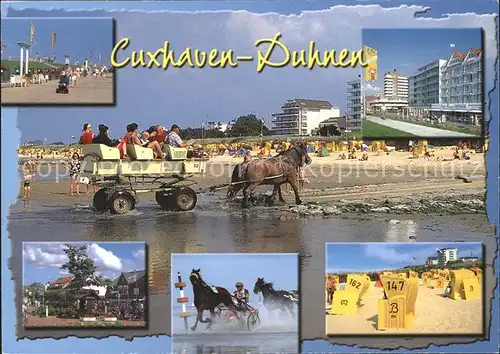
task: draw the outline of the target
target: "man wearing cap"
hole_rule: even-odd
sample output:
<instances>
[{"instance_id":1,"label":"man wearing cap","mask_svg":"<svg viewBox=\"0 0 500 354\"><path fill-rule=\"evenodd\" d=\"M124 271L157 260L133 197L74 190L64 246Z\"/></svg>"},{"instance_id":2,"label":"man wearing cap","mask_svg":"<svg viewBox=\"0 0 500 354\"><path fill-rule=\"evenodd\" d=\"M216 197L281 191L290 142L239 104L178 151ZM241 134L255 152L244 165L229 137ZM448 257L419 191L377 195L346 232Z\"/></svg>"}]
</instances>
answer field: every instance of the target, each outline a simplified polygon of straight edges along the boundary
<instances>
[{"instance_id":1,"label":"man wearing cap","mask_svg":"<svg viewBox=\"0 0 500 354\"><path fill-rule=\"evenodd\" d=\"M82 134L78 143L83 145L86 144L92 144L92 143L94 136L93 132L92 131L92 127L89 123L85 123L83 126Z\"/></svg>"},{"instance_id":2,"label":"man wearing cap","mask_svg":"<svg viewBox=\"0 0 500 354\"><path fill-rule=\"evenodd\" d=\"M109 129L106 125L102 124L101 123L98 127L99 133L92 141L93 144L102 144L110 147L114 147L112 141L109 137Z\"/></svg>"},{"instance_id":3,"label":"man wearing cap","mask_svg":"<svg viewBox=\"0 0 500 354\"><path fill-rule=\"evenodd\" d=\"M175 148L184 148L187 146L182 140L180 137L179 132L180 130L178 125L174 123L171 127L170 131L165 139L165 143Z\"/></svg>"}]
</instances>

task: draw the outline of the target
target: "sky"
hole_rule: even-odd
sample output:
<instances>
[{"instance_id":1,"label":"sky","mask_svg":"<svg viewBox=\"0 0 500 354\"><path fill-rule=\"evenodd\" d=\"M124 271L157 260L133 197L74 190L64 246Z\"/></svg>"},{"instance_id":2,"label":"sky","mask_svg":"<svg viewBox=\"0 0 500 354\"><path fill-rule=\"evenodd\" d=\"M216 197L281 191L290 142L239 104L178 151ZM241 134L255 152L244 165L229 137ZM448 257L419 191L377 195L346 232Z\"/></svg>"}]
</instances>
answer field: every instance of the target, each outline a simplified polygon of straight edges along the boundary
<instances>
[{"instance_id":1,"label":"sky","mask_svg":"<svg viewBox=\"0 0 500 354\"><path fill-rule=\"evenodd\" d=\"M362 34L363 44L375 49L378 51L378 79L376 84L370 84L375 92L379 92L383 87L383 76L387 72L396 70L400 74L404 76L411 76L421 67L435 60L440 59L448 60L453 50L457 50L463 53L467 52L469 48L477 49L482 47L482 35L480 27L475 28L435 29L363 29ZM454 49L450 46L454 44Z\"/></svg>"},{"instance_id":2,"label":"sky","mask_svg":"<svg viewBox=\"0 0 500 354\"><path fill-rule=\"evenodd\" d=\"M339 14L340 18L333 18L326 22L332 24L330 31L343 31L345 38L355 38L365 20L371 23L370 27L389 27L393 28L413 26L456 27L475 27L481 25L488 28L490 38L487 53L496 58L496 44L492 39L496 34L490 15L482 16L478 14L492 14L498 11L498 0L456 0L452 1L434 0L423 0L416 2L418 9L410 11L404 9L394 10L389 14L382 8L366 9L365 18L346 24L342 17L348 17L343 13ZM130 9L169 10L243 9L256 12L278 12L284 14L297 14L304 10L323 10L331 6L343 4L380 4L384 7L398 6L402 3L410 3L410 0L351 1L335 0L287 1L243 1L223 2L219 1L189 2L185 1L125 2L85 2L87 3L37 1L35 7L42 9L57 8L76 9L93 9L97 7L108 9ZM62 135L69 135L79 131L81 121L91 118L94 124L101 118L92 118L91 113L99 117L109 113L106 109L88 110L79 114L69 109L22 110L19 116L17 107L2 110L2 117L5 135L2 141L2 155L9 157L11 163L15 163L17 157L14 147L19 137L15 127L16 117L23 135L38 136L33 129L41 129L43 135L51 131L55 141ZM156 338L137 338L133 341L126 341L117 337L100 340L94 339L73 339L57 340L46 339L42 342L54 351L83 353L95 351L96 345L111 352L157 352L169 345L169 337L161 336ZM491 341L479 341L468 345L430 346L428 351L453 353L466 351L479 352L494 352L498 347L498 338L490 335ZM8 352L38 353L40 349L40 341L19 341L15 335L13 326L3 326L5 334L3 343ZM488 204L490 221L498 216L498 198L490 198L496 195L496 179L498 168L495 164L497 141L491 140L492 148L488 155L488 160L496 175L489 174ZM328 341L304 341L302 348L304 352L360 352L357 346L332 346ZM11 291L4 291L2 295L3 302L12 303L14 299L13 283L9 275L9 270L5 262L1 271L8 275L3 277L2 287ZM114 122L113 129L122 128L120 116L126 116L129 109L138 118L137 110L132 108L136 101L128 102L125 98L125 107L119 107L120 113L108 118ZM39 16L68 16L67 12L57 11L42 13L31 10L14 12L16 16L29 14ZM7 238L7 231L2 222L2 257L6 259L10 256L10 242ZM2 17L7 15L5 7L20 9L30 6L25 2L2 2ZM17 198L17 192L6 190L2 195L2 205L6 211L9 202ZM9 175L9 169L4 169L2 175L14 182L19 177L14 173ZM15 317L14 307L6 307L4 319ZM425 21L413 17L415 11L421 11L429 5L433 10L417 15ZM493 61L490 57L486 63L490 74L493 78ZM156 118L140 116L145 125ZM89 16L90 12L74 12L72 16ZM136 87L121 87L121 91L131 93ZM498 327L498 316L493 315L493 329ZM162 111L154 104L149 111ZM40 125L36 120L37 117L43 118L44 125ZM57 129L64 127L61 134L57 134ZM494 301L494 306L498 315L498 305ZM492 88L492 80L485 84ZM447 16L451 13L459 13L460 15Z\"/></svg>"},{"instance_id":3,"label":"sky","mask_svg":"<svg viewBox=\"0 0 500 354\"><path fill-rule=\"evenodd\" d=\"M1 23L2 35L2 41L6 46L3 50L2 59L19 59L20 53L18 42L29 42L30 37L30 24L33 24L35 29L34 42L32 48L32 53L37 53L41 56L52 56L51 40L53 31L56 33L56 37L54 53L57 62L64 63L64 55L70 54L72 63L76 61L83 62L86 58L92 61L97 61L100 52L102 63L104 63L104 58L108 56L113 47L113 20L108 18L63 19L51 18L44 19L30 18L20 18L18 19L2 19ZM93 49L93 58L91 58L91 49Z\"/></svg>"},{"instance_id":4,"label":"sky","mask_svg":"<svg viewBox=\"0 0 500 354\"><path fill-rule=\"evenodd\" d=\"M275 289L294 290L298 290L298 275L299 265L298 254L172 254L172 287L173 291L179 291L173 286L177 279L177 272L181 273L182 280L187 283L186 291L187 297L192 297L193 291L189 278L192 268L196 269L201 268L201 273L204 280L210 285L222 286L230 291L234 291L236 282L241 281L250 293L250 304L258 298L253 292L254 285L258 278L264 277L266 282L273 282ZM178 297L176 293L172 298Z\"/></svg>"},{"instance_id":5,"label":"sky","mask_svg":"<svg viewBox=\"0 0 500 354\"><path fill-rule=\"evenodd\" d=\"M105 278L115 279L123 272L146 269L145 250L145 242L120 242L112 243L108 242L88 243L82 243L72 242L68 244L76 246L87 245L87 254L94 260L97 267L97 273ZM24 242L23 247L23 284L27 285L35 282L39 282L44 284L62 277L71 276L66 270L60 270L61 265L67 262L67 256L62 250L66 248L64 243L56 242L48 243Z\"/></svg>"},{"instance_id":6,"label":"sky","mask_svg":"<svg viewBox=\"0 0 500 354\"><path fill-rule=\"evenodd\" d=\"M96 126L103 123L109 126L112 138L121 137L124 133L126 124L135 121L142 127L160 124L167 126L177 123L181 128L189 126L199 127L204 120L227 122L242 115L253 113L264 118L268 126L273 112L279 112L286 99L297 98L324 99L344 110L346 98L346 81L354 79L360 74L360 69L320 68L310 70L303 68L268 68L257 74L254 62L247 62L236 68L216 69L168 69L124 68L117 71L117 107L91 107L75 110L71 108L21 108L18 121L22 141L42 139L69 142L71 135L78 136L83 123L88 122ZM315 40L318 49L345 49L358 50L362 48L361 23L366 27L379 27L382 23L389 27L476 27L481 26L489 29L486 44L495 49L493 15L480 17L476 15L451 17L447 22L437 19L415 19L414 12L423 7L415 6L400 9L397 17L391 10L378 7L359 7L354 11L347 7L340 7L330 10L305 12L300 16L294 15L285 16L274 13L260 14L245 12L127 12L116 12L97 10L90 12L93 17L112 17L116 19L117 39L127 37L131 39L130 51L141 49L154 51L169 39L172 49L179 51L189 47L208 50L212 48L233 49L236 54L247 55L255 52L254 42L259 39L273 37L277 32L281 32L283 42L292 49L306 49L310 40ZM8 17L53 16L89 16L89 11L48 11L28 9L15 10L10 7ZM489 64L492 69L495 55L491 50Z\"/></svg>"},{"instance_id":7,"label":"sky","mask_svg":"<svg viewBox=\"0 0 500 354\"><path fill-rule=\"evenodd\" d=\"M483 252L482 243L467 243L463 242L449 243L418 243L414 242L404 243L373 243L328 243L326 246L326 267L328 273L345 272L364 272L393 269L397 269L407 266L424 264L428 256L436 256L436 249L449 248L458 248L458 257L470 257L472 251L472 255L481 259Z\"/></svg>"}]
</instances>

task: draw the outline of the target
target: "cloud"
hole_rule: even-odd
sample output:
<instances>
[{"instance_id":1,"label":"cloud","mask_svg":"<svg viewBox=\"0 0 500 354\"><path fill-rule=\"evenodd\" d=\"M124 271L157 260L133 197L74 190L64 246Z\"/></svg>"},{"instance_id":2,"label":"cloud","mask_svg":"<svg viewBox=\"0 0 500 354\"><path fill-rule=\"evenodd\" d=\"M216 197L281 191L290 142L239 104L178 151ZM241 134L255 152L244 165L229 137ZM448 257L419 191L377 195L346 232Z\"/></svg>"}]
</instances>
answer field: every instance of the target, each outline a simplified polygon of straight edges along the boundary
<instances>
[{"instance_id":1,"label":"cloud","mask_svg":"<svg viewBox=\"0 0 500 354\"><path fill-rule=\"evenodd\" d=\"M156 50L167 40L178 55L186 47L208 50L213 48L234 50L237 55L256 55L255 40L272 37L278 32L282 33L282 41L293 50L307 49L310 41L314 39L318 50L343 49L357 50L361 48L362 28L454 28L481 27L485 29L486 78L494 77L494 61L497 55L495 14L450 14L439 18L415 17L416 12L426 10L424 6L402 6L389 8L373 5L339 6L319 11L305 11L299 15L257 14L244 11L191 12L92 11L92 16L113 16L117 22L117 38L129 37L131 41L130 49ZM158 69L120 69L117 91L121 104L112 110L105 108L92 108L92 116L107 116L106 122L96 121L91 123L106 123L112 131L119 132L123 130L123 115L146 117L169 106L169 114L158 121L142 119L141 125L180 123L185 126L192 126L209 117L215 120L227 121L250 112L269 118L271 114L277 111L286 99L297 98L325 99L341 107L345 105L346 81L356 78L360 69L340 69L334 68L309 70L304 68L266 68L260 75L255 71L256 60L242 63L237 68L164 70ZM23 134L52 134L67 115L67 126L78 126L73 122L88 120L89 111L63 111L67 108L58 108L57 120L50 109L43 112L21 108L19 115L19 125L25 139L37 137ZM22 16L89 16L90 11L70 12L58 11L14 10L10 9L9 16ZM136 105L137 87L142 87L141 105ZM40 119L44 121L47 131L43 133L38 129ZM488 79L487 90L492 87L493 81ZM39 120L33 118L39 114L43 114Z\"/></svg>"},{"instance_id":2,"label":"cloud","mask_svg":"<svg viewBox=\"0 0 500 354\"><path fill-rule=\"evenodd\" d=\"M394 265L399 265L402 263L406 263L411 264L413 261L414 257L418 263L422 263L426 258L435 254L436 247L431 246L423 247L415 247L414 251L403 253L397 249L398 247L391 245L386 245L376 243L378 244L366 244L364 248L364 252L365 256L378 259L382 261L389 262Z\"/></svg>"},{"instance_id":3,"label":"cloud","mask_svg":"<svg viewBox=\"0 0 500 354\"><path fill-rule=\"evenodd\" d=\"M63 252L64 244L45 243L47 244L25 245L23 249L23 259L25 263L29 263L38 268L52 267L57 268L61 267L67 260L67 256Z\"/></svg>"},{"instance_id":4,"label":"cloud","mask_svg":"<svg viewBox=\"0 0 500 354\"><path fill-rule=\"evenodd\" d=\"M38 268L60 268L68 259L64 252L65 244L61 243L30 243L24 245L23 252L23 261ZM121 272L123 265L122 260L111 252L96 244L92 244L88 245L87 253L90 258L93 259L100 273L104 273L108 271L117 272ZM59 272L62 276L68 274L64 269Z\"/></svg>"},{"instance_id":5,"label":"cloud","mask_svg":"<svg viewBox=\"0 0 500 354\"><path fill-rule=\"evenodd\" d=\"M111 271L121 271L123 267L123 264L120 258L113 254L114 253L103 248L97 244L93 243L88 248L87 252L89 256L95 261L97 267L102 271L110 270Z\"/></svg>"},{"instance_id":6,"label":"cloud","mask_svg":"<svg viewBox=\"0 0 500 354\"><path fill-rule=\"evenodd\" d=\"M373 95L381 92L382 90L380 87L372 85L371 83L367 83L365 89L366 94L369 95Z\"/></svg>"},{"instance_id":7,"label":"cloud","mask_svg":"<svg viewBox=\"0 0 500 354\"><path fill-rule=\"evenodd\" d=\"M145 258L145 251L144 249L140 249L132 253L132 256L136 259L140 260L144 260Z\"/></svg>"}]
</instances>

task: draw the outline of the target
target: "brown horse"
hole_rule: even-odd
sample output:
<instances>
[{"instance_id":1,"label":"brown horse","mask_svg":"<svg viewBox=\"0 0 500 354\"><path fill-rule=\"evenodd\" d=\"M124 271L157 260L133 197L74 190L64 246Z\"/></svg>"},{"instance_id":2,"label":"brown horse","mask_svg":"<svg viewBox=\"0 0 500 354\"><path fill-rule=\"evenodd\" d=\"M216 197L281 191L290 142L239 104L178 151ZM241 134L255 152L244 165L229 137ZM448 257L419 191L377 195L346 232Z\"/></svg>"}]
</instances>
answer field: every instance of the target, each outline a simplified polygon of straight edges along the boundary
<instances>
[{"instance_id":1,"label":"brown horse","mask_svg":"<svg viewBox=\"0 0 500 354\"><path fill-rule=\"evenodd\" d=\"M226 196L229 200L233 199L237 195L239 191L243 189L244 185L245 172L249 162L243 162L236 165L233 171L231 179L231 183L228 189ZM282 195L281 187L279 187L278 190L279 201L282 203L286 203ZM249 199L251 203L255 205L257 201L251 195ZM284 153L282 152L276 156L282 155Z\"/></svg>"},{"instance_id":2,"label":"brown horse","mask_svg":"<svg viewBox=\"0 0 500 354\"><path fill-rule=\"evenodd\" d=\"M296 204L301 204L301 201L296 183L297 181L297 168L312 163L307 151L307 146L303 143L298 143L293 147L272 158L261 160L253 160L249 162L244 175L242 208L248 208L248 201L253 192L258 185L273 185L274 187L272 194L268 200L268 204L273 204L276 194L280 189L281 184L289 183L294 191Z\"/></svg>"}]
</instances>

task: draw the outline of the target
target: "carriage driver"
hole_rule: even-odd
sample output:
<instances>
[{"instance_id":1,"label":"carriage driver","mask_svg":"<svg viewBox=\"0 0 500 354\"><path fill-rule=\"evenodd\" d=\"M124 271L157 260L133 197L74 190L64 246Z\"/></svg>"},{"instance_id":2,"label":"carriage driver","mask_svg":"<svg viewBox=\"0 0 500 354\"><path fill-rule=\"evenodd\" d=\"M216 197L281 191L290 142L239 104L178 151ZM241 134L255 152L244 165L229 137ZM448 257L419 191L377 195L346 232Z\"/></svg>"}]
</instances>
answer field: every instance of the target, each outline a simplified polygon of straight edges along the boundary
<instances>
[{"instance_id":1,"label":"carriage driver","mask_svg":"<svg viewBox=\"0 0 500 354\"><path fill-rule=\"evenodd\" d=\"M241 302L243 302L248 303L249 299L249 292L246 288L245 290L243 283L239 282L237 282L235 286L236 287L236 291L233 292L233 296L238 300L239 306L242 306Z\"/></svg>"}]
</instances>

